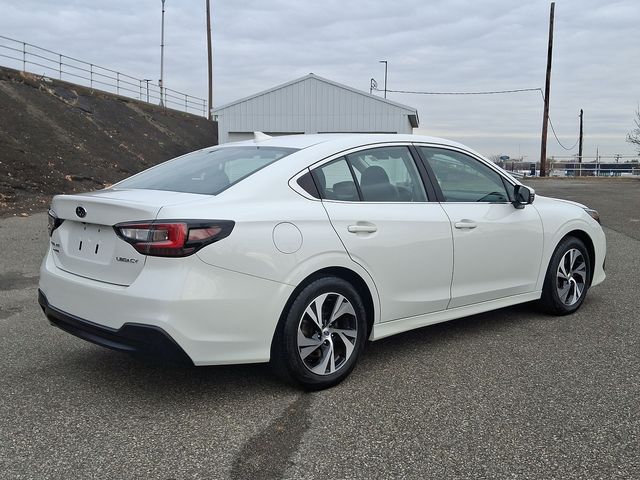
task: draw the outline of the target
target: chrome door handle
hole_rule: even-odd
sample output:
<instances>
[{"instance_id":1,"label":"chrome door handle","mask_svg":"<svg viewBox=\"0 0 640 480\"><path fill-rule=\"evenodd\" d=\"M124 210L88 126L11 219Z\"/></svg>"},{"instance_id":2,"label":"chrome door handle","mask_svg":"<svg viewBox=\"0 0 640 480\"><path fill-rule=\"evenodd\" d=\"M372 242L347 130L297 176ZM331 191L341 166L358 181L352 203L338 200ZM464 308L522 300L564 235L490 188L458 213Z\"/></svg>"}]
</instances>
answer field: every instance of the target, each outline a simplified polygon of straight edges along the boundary
<instances>
[{"instance_id":1,"label":"chrome door handle","mask_svg":"<svg viewBox=\"0 0 640 480\"><path fill-rule=\"evenodd\" d=\"M457 222L454 224L455 228L460 229L473 229L477 227L477 224L474 222L466 220L462 220L464 221Z\"/></svg>"},{"instance_id":2,"label":"chrome door handle","mask_svg":"<svg viewBox=\"0 0 640 480\"><path fill-rule=\"evenodd\" d=\"M374 225L349 225L348 228L348 232L353 233L373 233L377 231L377 227Z\"/></svg>"}]
</instances>

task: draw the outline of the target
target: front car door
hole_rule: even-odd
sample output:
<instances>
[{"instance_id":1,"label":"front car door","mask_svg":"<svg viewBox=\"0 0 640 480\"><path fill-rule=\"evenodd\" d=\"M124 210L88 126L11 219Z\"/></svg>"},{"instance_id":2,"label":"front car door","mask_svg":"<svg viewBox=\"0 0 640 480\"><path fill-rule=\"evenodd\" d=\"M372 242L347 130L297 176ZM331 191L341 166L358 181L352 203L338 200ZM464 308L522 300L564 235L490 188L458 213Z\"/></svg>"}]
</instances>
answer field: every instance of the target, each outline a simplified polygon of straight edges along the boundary
<instances>
[{"instance_id":1,"label":"front car door","mask_svg":"<svg viewBox=\"0 0 640 480\"><path fill-rule=\"evenodd\" d=\"M458 149L430 146L416 146L432 178L438 196L451 222L454 245L454 269L449 308L453 308L530 292L534 291L539 274L543 247L543 237L542 222L536 209L529 205L521 209L515 208L512 204L514 185L510 180L482 160Z\"/></svg>"},{"instance_id":2,"label":"front car door","mask_svg":"<svg viewBox=\"0 0 640 480\"><path fill-rule=\"evenodd\" d=\"M428 198L423 181L427 173L422 165L418 166L408 146L390 145L350 151L311 170L331 223L351 258L370 273L377 287L381 302L381 321L388 321L447 309L449 302L453 263L451 227L447 215L435 198ZM431 197L436 195L431 189Z\"/></svg>"}]
</instances>

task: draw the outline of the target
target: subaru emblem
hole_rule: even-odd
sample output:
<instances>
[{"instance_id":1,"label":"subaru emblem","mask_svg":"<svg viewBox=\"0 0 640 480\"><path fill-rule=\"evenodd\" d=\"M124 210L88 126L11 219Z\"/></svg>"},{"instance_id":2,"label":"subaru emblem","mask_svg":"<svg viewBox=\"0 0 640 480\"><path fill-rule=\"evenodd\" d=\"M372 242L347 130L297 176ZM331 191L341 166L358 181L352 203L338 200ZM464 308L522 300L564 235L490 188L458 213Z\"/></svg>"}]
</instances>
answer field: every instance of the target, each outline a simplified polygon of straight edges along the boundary
<instances>
[{"instance_id":1,"label":"subaru emblem","mask_svg":"<svg viewBox=\"0 0 640 480\"><path fill-rule=\"evenodd\" d=\"M81 218L83 218L85 217L87 213L85 208L81 206L78 206L75 211L77 216Z\"/></svg>"}]
</instances>

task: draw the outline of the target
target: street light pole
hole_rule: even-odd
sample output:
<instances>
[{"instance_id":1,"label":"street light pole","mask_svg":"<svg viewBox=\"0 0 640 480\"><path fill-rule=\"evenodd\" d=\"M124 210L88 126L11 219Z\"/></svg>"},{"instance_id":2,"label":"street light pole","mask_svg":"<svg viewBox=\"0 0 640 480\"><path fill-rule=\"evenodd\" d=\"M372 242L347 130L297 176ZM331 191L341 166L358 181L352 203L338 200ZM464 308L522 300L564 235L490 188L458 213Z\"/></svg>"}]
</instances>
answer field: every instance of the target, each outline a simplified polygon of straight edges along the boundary
<instances>
[{"instance_id":1,"label":"street light pole","mask_svg":"<svg viewBox=\"0 0 640 480\"><path fill-rule=\"evenodd\" d=\"M388 61L384 60L385 61L381 61L378 63L384 63L385 65L385 69L384 88L384 97L386 100L387 96L387 75L388 65Z\"/></svg>"},{"instance_id":2,"label":"street light pole","mask_svg":"<svg viewBox=\"0 0 640 480\"><path fill-rule=\"evenodd\" d=\"M159 81L160 99L160 106L164 106L163 99L163 72L164 50L164 27L165 5L165 0L161 0L162 4L162 9L161 32L161 54L160 77Z\"/></svg>"},{"instance_id":3,"label":"street light pole","mask_svg":"<svg viewBox=\"0 0 640 480\"><path fill-rule=\"evenodd\" d=\"M213 74L212 55L211 32L210 4L210 0L206 0L207 31L207 41L208 63L208 114L207 118L212 121L213 101Z\"/></svg>"}]
</instances>

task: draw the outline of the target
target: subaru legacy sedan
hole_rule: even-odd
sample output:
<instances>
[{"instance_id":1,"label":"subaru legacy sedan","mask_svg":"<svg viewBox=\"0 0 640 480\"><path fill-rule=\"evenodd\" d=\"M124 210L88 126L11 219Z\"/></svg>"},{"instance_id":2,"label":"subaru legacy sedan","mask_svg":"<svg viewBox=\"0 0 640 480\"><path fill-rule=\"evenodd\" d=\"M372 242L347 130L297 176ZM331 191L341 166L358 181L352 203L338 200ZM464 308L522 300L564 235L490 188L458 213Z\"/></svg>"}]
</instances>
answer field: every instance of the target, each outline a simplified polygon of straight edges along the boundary
<instances>
[{"instance_id":1,"label":"subaru legacy sedan","mask_svg":"<svg viewBox=\"0 0 640 480\"><path fill-rule=\"evenodd\" d=\"M256 133L256 140L227 144L199 150L158 165L101 191L54 197L49 214L49 248L41 268L38 300L51 324L90 342L120 351L181 358L196 365L270 362L281 376L310 390L336 385L351 373L366 343L415 328L534 300L551 315L571 314L581 306L589 288L605 280L605 237L596 211L574 202L542 197L485 158L461 144L437 138L408 135L307 135L272 137Z\"/></svg>"}]
</instances>

